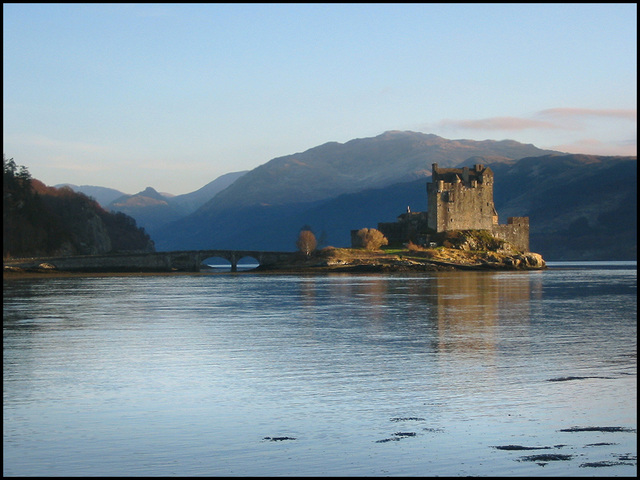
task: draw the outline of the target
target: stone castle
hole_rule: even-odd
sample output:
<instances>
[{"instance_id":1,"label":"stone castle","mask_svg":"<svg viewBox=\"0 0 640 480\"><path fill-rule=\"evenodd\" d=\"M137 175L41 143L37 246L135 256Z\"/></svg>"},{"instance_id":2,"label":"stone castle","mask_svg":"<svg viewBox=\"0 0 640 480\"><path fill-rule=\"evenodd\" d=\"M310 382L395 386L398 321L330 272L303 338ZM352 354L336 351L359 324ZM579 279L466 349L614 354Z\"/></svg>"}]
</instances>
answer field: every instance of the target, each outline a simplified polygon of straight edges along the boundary
<instances>
[{"instance_id":1,"label":"stone castle","mask_svg":"<svg viewBox=\"0 0 640 480\"><path fill-rule=\"evenodd\" d=\"M411 212L408 208L406 213L399 216L396 222L378 224L378 228L387 238L390 244L404 243L411 241L419 245L430 244L438 233L454 230L487 230L495 237L510 243L523 252L529 252L529 217L509 217L505 226L498 223L498 215L493 202L493 193L494 175L491 169L480 164L470 167L456 168L440 168L436 162L432 166L432 176L431 183L427 183L428 212Z\"/></svg>"}]
</instances>

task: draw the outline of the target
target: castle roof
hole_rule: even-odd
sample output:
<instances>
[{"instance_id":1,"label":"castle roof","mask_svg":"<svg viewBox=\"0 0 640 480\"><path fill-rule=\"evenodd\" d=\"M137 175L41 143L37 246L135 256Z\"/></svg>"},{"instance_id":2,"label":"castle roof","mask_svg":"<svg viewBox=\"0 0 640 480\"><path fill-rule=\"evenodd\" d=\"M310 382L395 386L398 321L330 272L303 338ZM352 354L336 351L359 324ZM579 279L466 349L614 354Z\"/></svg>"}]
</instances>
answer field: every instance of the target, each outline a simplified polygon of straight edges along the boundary
<instances>
[{"instance_id":1,"label":"castle roof","mask_svg":"<svg viewBox=\"0 0 640 480\"><path fill-rule=\"evenodd\" d=\"M475 180L479 183L483 183L486 181L490 181L493 177L493 173L490 167L485 167L481 164L476 164L470 169L469 167L457 168L440 168L436 162L432 166L432 181L434 182L442 180L447 183L461 183L469 184L470 182Z\"/></svg>"}]
</instances>

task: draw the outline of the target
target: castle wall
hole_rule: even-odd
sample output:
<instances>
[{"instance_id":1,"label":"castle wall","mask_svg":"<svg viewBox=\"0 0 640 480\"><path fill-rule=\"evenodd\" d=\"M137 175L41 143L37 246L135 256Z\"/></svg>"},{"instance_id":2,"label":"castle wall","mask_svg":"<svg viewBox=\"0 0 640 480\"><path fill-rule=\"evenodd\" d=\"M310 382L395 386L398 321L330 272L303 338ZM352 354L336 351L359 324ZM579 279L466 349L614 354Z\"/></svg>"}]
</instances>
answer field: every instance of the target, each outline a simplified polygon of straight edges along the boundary
<instances>
[{"instance_id":1,"label":"castle wall","mask_svg":"<svg viewBox=\"0 0 640 480\"><path fill-rule=\"evenodd\" d=\"M468 188L462 183L455 184L445 184L442 190L433 189L429 198L429 227L439 232L451 230L482 229L490 230L494 224L495 210L493 204L493 191L491 186L480 186Z\"/></svg>"},{"instance_id":2,"label":"castle wall","mask_svg":"<svg viewBox=\"0 0 640 480\"><path fill-rule=\"evenodd\" d=\"M529 252L529 233L530 229L529 224L529 217L509 217L507 225L493 225L491 231L493 236L500 239L508 242L514 245L518 249L524 252Z\"/></svg>"},{"instance_id":3,"label":"castle wall","mask_svg":"<svg viewBox=\"0 0 640 480\"><path fill-rule=\"evenodd\" d=\"M387 239L390 245L400 244L406 242L409 238L409 232L407 226L399 221L397 222L389 222L379 223L377 228ZM356 229L351 232L351 237L352 247L358 243L358 239L354 237L354 233L358 233Z\"/></svg>"},{"instance_id":4,"label":"castle wall","mask_svg":"<svg viewBox=\"0 0 640 480\"><path fill-rule=\"evenodd\" d=\"M426 220L426 214L423 212L409 212L399 216L397 222L383 222L379 223L377 228L388 240L390 245L397 244L401 244L410 241L417 243L420 230L422 230Z\"/></svg>"}]
</instances>

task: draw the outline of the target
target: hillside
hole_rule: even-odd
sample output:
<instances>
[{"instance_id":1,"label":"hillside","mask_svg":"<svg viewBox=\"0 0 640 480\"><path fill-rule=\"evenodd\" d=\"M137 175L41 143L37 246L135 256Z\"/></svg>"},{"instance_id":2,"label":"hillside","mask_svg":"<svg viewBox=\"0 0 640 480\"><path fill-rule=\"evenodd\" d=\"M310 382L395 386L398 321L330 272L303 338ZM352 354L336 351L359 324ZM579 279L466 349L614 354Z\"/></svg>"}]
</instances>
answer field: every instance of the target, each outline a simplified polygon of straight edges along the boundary
<instances>
[{"instance_id":1,"label":"hillside","mask_svg":"<svg viewBox=\"0 0 640 480\"><path fill-rule=\"evenodd\" d=\"M506 164L492 165L496 180L494 199L501 219L522 214L530 216L531 232L530 238L532 250L542 253L548 259L595 260L628 260L637 258L637 157L615 157L584 155L550 155L541 157L525 158L512 165Z\"/></svg>"},{"instance_id":2,"label":"hillside","mask_svg":"<svg viewBox=\"0 0 640 480\"><path fill-rule=\"evenodd\" d=\"M192 213L220 192L231 185L248 172L246 171L239 171L222 175L199 189L193 192L186 194L178 195L169 199L168 201L170 205L179 208L187 214Z\"/></svg>"},{"instance_id":3,"label":"hillside","mask_svg":"<svg viewBox=\"0 0 640 480\"><path fill-rule=\"evenodd\" d=\"M411 132L387 132L377 137L353 140L343 144L331 142L300 153L274 159L249 172L237 172L220 177L196 192L171 198L150 188L135 195L120 198L112 209L124 211L149 233L159 251L213 248L293 251L299 231L304 226L313 229L320 246L349 247L351 230L364 227L375 228L379 222L392 222L409 206L412 211L427 211L426 185L432 162L447 167L471 166L476 163L488 164L495 173L494 201L502 224L511 216L529 216L531 225L530 249L543 255L546 260L628 260L637 258L637 157L615 157L565 154L543 150L509 140L495 141L448 140L437 136Z\"/></svg>"},{"instance_id":4,"label":"hillside","mask_svg":"<svg viewBox=\"0 0 640 480\"><path fill-rule=\"evenodd\" d=\"M137 227L134 219L121 213L116 214L107 212L94 200L67 187L60 188L48 187L36 179L32 179L25 166L21 167L19 172L12 159L7 161L3 160L3 255L16 257L50 255L96 254L120 251L154 251L154 244L144 230Z\"/></svg>"},{"instance_id":5,"label":"hillside","mask_svg":"<svg viewBox=\"0 0 640 480\"><path fill-rule=\"evenodd\" d=\"M136 219L137 223L154 237L163 226L190 214L245 174L246 170L223 175L195 191L187 194L172 196L161 194L151 187L133 195L122 195L114 199L105 207L109 210L124 213Z\"/></svg>"}]
</instances>

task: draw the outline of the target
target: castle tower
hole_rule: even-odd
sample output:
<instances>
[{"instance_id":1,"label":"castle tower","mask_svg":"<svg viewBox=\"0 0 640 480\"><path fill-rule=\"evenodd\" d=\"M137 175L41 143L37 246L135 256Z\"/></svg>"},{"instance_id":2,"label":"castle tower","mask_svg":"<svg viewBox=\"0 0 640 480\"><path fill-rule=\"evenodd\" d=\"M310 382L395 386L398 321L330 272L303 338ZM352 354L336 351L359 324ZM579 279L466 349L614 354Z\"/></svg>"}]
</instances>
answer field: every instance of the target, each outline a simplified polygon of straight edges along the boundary
<instances>
[{"instance_id":1,"label":"castle tower","mask_svg":"<svg viewBox=\"0 0 640 480\"><path fill-rule=\"evenodd\" d=\"M468 167L458 168L439 168L436 162L432 166L432 182L427 184L428 207L427 226L438 232L453 230L493 230L493 226L498 224L498 217L493 200L493 183L494 175L491 169L480 164L476 164L472 169Z\"/></svg>"}]
</instances>

